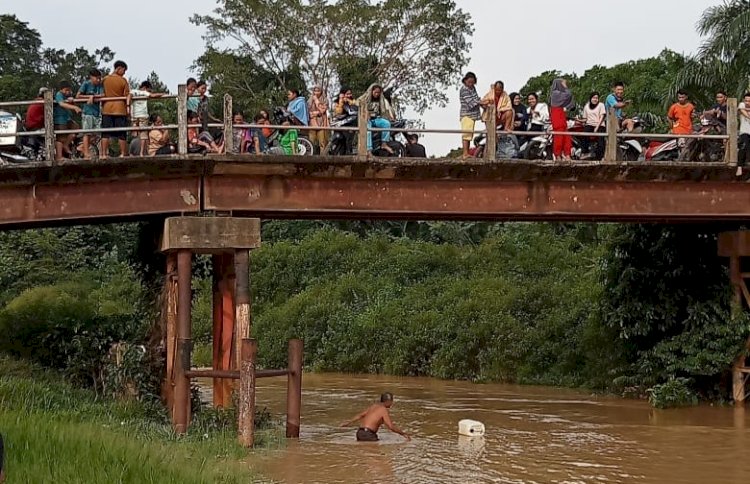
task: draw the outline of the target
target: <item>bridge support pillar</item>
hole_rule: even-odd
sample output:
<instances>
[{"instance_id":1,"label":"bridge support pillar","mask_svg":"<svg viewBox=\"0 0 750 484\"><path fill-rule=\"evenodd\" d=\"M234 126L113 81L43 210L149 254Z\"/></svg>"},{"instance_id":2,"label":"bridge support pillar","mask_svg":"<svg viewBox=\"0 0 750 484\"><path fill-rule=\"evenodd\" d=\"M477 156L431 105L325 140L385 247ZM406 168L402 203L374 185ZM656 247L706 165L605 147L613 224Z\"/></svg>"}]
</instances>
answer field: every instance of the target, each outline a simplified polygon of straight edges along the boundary
<instances>
[{"instance_id":1,"label":"bridge support pillar","mask_svg":"<svg viewBox=\"0 0 750 484\"><path fill-rule=\"evenodd\" d=\"M190 379L186 373L192 369L192 268L193 254L210 255L213 265L213 370L228 371L239 369L243 343L250 335L249 250L260 247L260 220L225 217L178 217L166 219L160 247L167 255L167 286L163 303L166 325L167 370L164 395L170 410L174 428L177 433L187 433L190 419ZM213 378L213 402L215 406L227 408L232 402L233 381L225 378ZM249 396L254 400L254 387Z\"/></svg>"},{"instance_id":2,"label":"bridge support pillar","mask_svg":"<svg viewBox=\"0 0 750 484\"><path fill-rule=\"evenodd\" d=\"M730 276L733 287L733 317L750 307L750 292L747 281L750 277L750 272L743 272L743 262L750 257L750 231L739 231L737 232L729 232L721 234L719 240L719 256L730 258ZM750 374L750 367L748 367L747 356L750 349L750 339L748 339L744 349L734 362L732 370L733 398L736 406L744 406L747 396L747 381Z\"/></svg>"}]
</instances>

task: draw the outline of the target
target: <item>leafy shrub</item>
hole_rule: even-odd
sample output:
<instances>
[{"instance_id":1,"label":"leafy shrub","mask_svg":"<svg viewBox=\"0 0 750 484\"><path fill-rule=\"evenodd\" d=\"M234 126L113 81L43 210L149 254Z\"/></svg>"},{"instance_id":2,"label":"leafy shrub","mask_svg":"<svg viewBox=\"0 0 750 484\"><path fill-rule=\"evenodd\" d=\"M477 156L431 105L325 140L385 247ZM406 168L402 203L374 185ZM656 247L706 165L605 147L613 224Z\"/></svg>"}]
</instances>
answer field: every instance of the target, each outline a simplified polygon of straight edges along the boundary
<instances>
[{"instance_id":1,"label":"leafy shrub","mask_svg":"<svg viewBox=\"0 0 750 484\"><path fill-rule=\"evenodd\" d=\"M656 385L647 391L650 403L653 407L661 409L674 408L689 406L694 406L698 404L698 397L691 388L691 381L686 378L673 378L662 384Z\"/></svg>"}]
</instances>

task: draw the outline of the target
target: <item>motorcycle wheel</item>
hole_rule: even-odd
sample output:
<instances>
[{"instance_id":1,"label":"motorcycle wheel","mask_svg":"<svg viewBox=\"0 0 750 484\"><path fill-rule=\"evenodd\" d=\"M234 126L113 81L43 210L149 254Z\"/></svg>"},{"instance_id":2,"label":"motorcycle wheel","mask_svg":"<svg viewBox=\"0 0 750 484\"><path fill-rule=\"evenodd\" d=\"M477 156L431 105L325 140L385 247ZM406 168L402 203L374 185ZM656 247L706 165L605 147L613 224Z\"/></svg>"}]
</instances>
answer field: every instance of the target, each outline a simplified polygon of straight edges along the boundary
<instances>
[{"instance_id":1,"label":"motorcycle wheel","mask_svg":"<svg viewBox=\"0 0 750 484\"><path fill-rule=\"evenodd\" d=\"M538 144L531 144L527 149L524 155L527 160L545 160L549 159L549 154L546 149L542 147Z\"/></svg>"},{"instance_id":2,"label":"motorcycle wheel","mask_svg":"<svg viewBox=\"0 0 750 484\"><path fill-rule=\"evenodd\" d=\"M346 155L346 146L345 141L341 140L336 142L330 141L324 150L322 154L325 156L342 156Z\"/></svg>"},{"instance_id":3,"label":"motorcycle wheel","mask_svg":"<svg viewBox=\"0 0 750 484\"><path fill-rule=\"evenodd\" d=\"M619 158L623 161L630 162L634 162L639 160L639 154L635 150L630 148L626 149L621 148L619 151Z\"/></svg>"},{"instance_id":4,"label":"motorcycle wheel","mask_svg":"<svg viewBox=\"0 0 750 484\"><path fill-rule=\"evenodd\" d=\"M298 138L298 149L297 156L313 156L313 145L308 139L304 138Z\"/></svg>"}]
</instances>

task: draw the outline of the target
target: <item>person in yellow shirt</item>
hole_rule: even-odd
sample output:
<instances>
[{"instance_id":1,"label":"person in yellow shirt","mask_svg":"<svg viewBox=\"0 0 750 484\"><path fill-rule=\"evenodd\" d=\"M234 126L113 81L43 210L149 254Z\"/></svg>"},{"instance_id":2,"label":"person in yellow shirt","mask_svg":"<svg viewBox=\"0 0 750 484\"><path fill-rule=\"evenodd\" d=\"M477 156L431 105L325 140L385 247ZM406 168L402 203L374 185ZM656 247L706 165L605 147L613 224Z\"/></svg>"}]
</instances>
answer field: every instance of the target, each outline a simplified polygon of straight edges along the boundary
<instances>
[{"instance_id":1,"label":"person in yellow shirt","mask_svg":"<svg viewBox=\"0 0 750 484\"><path fill-rule=\"evenodd\" d=\"M498 130L501 128L506 131L513 131L514 111L510 97L504 89L504 82L498 81L491 86L491 90L484 96L483 101L486 104L494 103L496 107L496 126ZM487 110L483 115L483 120L487 122Z\"/></svg>"}]
</instances>

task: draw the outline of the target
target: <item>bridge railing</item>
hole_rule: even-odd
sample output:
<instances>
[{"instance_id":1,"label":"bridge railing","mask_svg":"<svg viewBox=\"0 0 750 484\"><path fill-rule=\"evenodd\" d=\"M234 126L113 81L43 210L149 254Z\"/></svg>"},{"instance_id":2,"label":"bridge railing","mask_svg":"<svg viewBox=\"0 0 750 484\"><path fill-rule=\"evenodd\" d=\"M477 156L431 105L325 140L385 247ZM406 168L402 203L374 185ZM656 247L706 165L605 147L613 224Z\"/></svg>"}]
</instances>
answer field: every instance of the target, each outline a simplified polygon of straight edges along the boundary
<instances>
[{"instance_id":1,"label":"bridge railing","mask_svg":"<svg viewBox=\"0 0 750 484\"><path fill-rule=\"evenodd\" d=\"M316 127L295 125L294 129L304 131L357 132L357 150L355 154L359 160L369 160L372 156L368 149L368 134L376 132L431 134L486 136L486 144L483 158L488 161L496 161L498 136L513 135L526 138L544 135L590 138L605 138L605 152L601 162L608 163L618 162L621 141L625 139L671 140L682 139L720 140L725 143L724 163L735 167L738 162L738 99L729 98L727 108L727 135L690 134L628 133L618 131L619 124L613 108L607 112L606 132L580 132L548 130L544 132L526 131L497 131L495 107L489 105L485 130L464 131L459 129L389 128L377 128L370 126L369 115L365 106L359 106L359 121L357 127ZM177 95L163 95L147 97L131 97L132 101L154 102L177 99L177 123L158 126L164 130L177 130L177 155L188 155L188 128L210 128L222 130L224 141L224 152L235 152L233 132L235 128L252 129L286 129L290 127L277 125L260 125L251 123L233 124L233 98L225 93L223 100L223 123L188 124L187 91L186 85L179 85ZM51 90L44 92L43 100L0 102L0 107L18 107L40 104L44 105L44 129L30 132L20 131L13 133L4 133L0 129L0 150L3 138L44 137L45 164L54 165L55 137L60 134L103 134L126 131L133 133L153 130L154 126L132 126L121 128L77 129L55 130L53 115L55 101ZM97 98L98 103L108 101L125 101L125 97ZM69 102L84 104L89 100L75 98Z\"/></svg>"}]
</instances>

